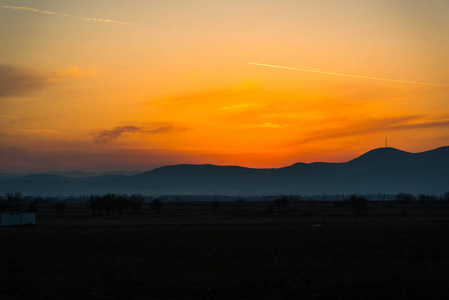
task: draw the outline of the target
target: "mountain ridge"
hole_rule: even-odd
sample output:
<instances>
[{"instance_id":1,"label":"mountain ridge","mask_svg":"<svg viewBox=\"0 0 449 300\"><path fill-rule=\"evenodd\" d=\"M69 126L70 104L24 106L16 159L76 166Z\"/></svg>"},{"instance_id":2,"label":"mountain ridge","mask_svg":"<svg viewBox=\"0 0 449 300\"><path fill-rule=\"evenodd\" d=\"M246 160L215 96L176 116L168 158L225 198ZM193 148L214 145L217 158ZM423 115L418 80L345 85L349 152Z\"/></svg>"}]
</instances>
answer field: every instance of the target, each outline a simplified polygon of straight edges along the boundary
<instances>
[{"instance_id":1,"label":"mountain ridge","mask_svg":"<svg viewBox=\"0 0 449 300\"><path fill-rule=\"evenodd\" d=\"M41 195L77 195L114 193L139 193L151 195L177 194L188 195L261 195L294 194L308 195L317 194L343 194L358 193L362 194L407 192L439 194L449 191L449 145L427 151L416 153L412 153L392 148L375 148L347 162L333 163L324 162L304 163L297 163L281 168L267 168L257 169L231 165L223 166L208 164L186 164L170 165L133 175L108 175L77 178L46 174L41 176L37 174L30 174L26 176L0 179L0 193L15 191L21 191L26 194Z\"/></svg>"}]
</instances>

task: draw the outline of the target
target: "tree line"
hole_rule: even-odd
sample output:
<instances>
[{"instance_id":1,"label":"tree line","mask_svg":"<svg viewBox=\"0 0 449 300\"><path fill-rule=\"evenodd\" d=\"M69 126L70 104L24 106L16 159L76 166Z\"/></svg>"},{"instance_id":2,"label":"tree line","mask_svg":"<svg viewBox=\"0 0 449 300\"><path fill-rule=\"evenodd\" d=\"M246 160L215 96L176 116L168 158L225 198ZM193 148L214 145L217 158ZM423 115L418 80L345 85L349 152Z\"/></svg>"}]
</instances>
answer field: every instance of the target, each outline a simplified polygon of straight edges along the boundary
<instances>
[{"instance_id":1,"label":"tree line","mask_svg":"<svg viewBox=\"0 0 449 300\"><path fill-rule=\"evenodd\" d=\"M131 210L134 214L138 214L142 209L142 205L144 201L150 201L150 208L160 215L164 204L168 200L163 197L154 198L148 197L136 193L131 195L110 193L103 195L94 195L78 197L68 197L63 199L51 197L42 197L24 196L21 192L7 193L0 197L0 211L17 212L22 211L37 212L40 204L49 203L53 204L54 211L63 214L66 208L66 203L78 202L85 203L86 207L91 210L92 216L108 216L111 214L121 215L127 209ZM389 203L395 204L401 207L406 207L414 205L420 207L435 207L441 204L449 204L449 191L438 197L434 195L420 194L416 196L412 194L404 193L395 194L393 201L388 200ZM369 201L367 197L353 194L348 197L337 195L328 196L335 202L335 207L348 209L352 214L362 214L366 213ZM310 202L312 206L317 201L314 196L306 198L299 196L279 196L271 200L267 201L267 211L272 213L276 210L281 211L287 210L290 204L294 202ZM211 203L211 209L215 211L219 210L221 206L221 202L215 198ZM246 201L252 199L246 199L239 196L236 200L239 212ZM188 200L192 201L192 196ZM182 199L177 197L180 202ZM325 198L324 194L321 198Z\"/></svg>"},{"instance_id":2,"label":"tree line","mask_svg":"<svg viewBox=\"0 0 449 300\"><path fill-rule=\"evenodd\" d=\"M0 211L15 212L21 212L25 211L30 212L37 212L40 204L45 204L52 203L55 211L61 214L64 213L66 206L66 202L84 202L87 208L91 210L93 216L108 216L113 213L120 215L122 215L123 211L129 208L134 214L138 214L142 209L142 204L147 198L141 194L136 193L131 195L127 195L111 193L104 195L93 195L74 198L66 198L62 200L57 198L49 197L45 198L41 197L25 196L20 192L9 193L0 197ZM163 197L154 198L150 198L151 202L150 206L158 215L161 212L163 204Z\"/></svg>"}]
</instances>

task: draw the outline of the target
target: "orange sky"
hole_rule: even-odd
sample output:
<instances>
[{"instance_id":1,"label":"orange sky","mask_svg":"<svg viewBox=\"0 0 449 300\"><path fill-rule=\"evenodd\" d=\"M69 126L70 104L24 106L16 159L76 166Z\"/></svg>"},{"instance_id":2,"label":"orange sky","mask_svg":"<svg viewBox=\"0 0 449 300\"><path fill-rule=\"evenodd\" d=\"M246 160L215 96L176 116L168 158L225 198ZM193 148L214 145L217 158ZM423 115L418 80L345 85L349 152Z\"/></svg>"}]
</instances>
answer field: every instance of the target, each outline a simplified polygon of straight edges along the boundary
<instances>
[{"instance_id":1,"label":"orange sky","mask_svg":"<svg viewBox=\"0 0 449 300\"><path fill-rule=\"evenodd\" d=\"M122 0L72 1L50 0L0 0L0 167L0 172L148 170L161 165L183 163L206 163L255 167L280 167L299 162L327 161L332 162L347 161L373 148L381 147L388 135L389 145L412 153L449 145L449 37L447 33L449 2L443 1L332 0L303 1L283 0L215 1L191 0L150 1ZM285 69L249 64L250 62L294 68L303 70ZM425 85L410 82L432 83Z\"/></svg>"}]
</instances>

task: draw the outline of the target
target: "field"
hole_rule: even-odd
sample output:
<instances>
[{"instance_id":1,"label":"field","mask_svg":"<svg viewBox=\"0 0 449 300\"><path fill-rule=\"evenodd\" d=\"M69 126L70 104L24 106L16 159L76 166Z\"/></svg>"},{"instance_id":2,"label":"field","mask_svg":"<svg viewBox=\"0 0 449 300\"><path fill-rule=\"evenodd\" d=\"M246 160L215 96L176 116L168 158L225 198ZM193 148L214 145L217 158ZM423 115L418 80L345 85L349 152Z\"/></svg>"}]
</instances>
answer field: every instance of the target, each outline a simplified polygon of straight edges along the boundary
<instances>
[{"instance_id":1,"label":"field","mask_svg":"<svg viewBox=\"0 0 449 300\"><path fill-rule=\"evenodd\" d=\"M213 210L210 203L167 203L159 216L146 205L137 215L130 212L93 218L83 204L68 204L63 214L54 212L50 204L39 209L37 225L20 227L0 228L0 299L447 299L449 292L449 214L448 208L397 207L387 204L372 205L366 215L352 215L346 210L325 202L294 204L282 209L269 207L270 203L222 203L219 209Z\"/></svg>"}]
</instances>

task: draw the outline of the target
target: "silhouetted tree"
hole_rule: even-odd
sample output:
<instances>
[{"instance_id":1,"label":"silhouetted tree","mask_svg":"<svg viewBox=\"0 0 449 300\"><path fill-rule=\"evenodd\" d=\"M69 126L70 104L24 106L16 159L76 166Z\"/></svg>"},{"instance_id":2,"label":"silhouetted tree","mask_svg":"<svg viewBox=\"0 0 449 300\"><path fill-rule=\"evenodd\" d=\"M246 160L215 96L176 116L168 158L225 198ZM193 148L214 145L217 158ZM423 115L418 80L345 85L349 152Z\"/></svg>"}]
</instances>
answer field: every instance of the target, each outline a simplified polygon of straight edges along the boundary
<instances>
[{"instance_id":1,"label":"silhouetted tree","mask_svg":"<svg viewBox=\"0 0 449 300\"><path fill-rule=\"evenodd\" d=\"M92 216L95 216L96 212L96 196L97 198L96 194L94 197L94 195L90 195L90 196L87 201L86 203L86 207L92 210Z\"/></svg>"},{"instance_id":2,"label":"silhouetted tree","mask_svg":"<svg viewBox=\"0 0 449 300\"><path fill-rule=\"evenodd\" d=\"M44 199L40 197L38 197L33 199L28 203L27 207L27 211L30 212L37 212L38 210L39 205Z\"/></svg>"},{"instance_id":3,"label":"silhouetted tree","mask_svg":"<svg viewBox=\"0 0 449 300\"><path fill-rule=\"evenodd\" d=\"M348 201L343 195L341 199L342 200L338 200L334 202L334 206L337 208L347 208L348 206Z\"/></svg>"},{"instance_id":4,"label":"silhouetted tree","mask_svg":"<svg viewBox=\"0 0 449 300\"><path fill-rule=\"evenodd\" d=\"M161 212L163 205L163 198L161 197L153 200L151 204L151 208L159 215Z\"/></svg>"},{"instance_id":5,"label":"silhouetted tree","mask_svg":"<svg viewBox=\"0 0 449 300\"><path fill-rule=\"evenodd\" d=\"M282 197L275 199L275 203L276 207L280 210L281 209L287 208L289 205L289 201L288 197L282 196Z\"/></svg>"},{"instance_id":6,"label":"silhouetted tree","mask_svg":"<svg viewBox=\"0 0 449 300\"><path fill-rule=\"evenodd\" d=\"M449 202L449 192L445 192L443 196L443 199L446 203Z\"/></svg>"},{"instance_id":7,"label":"silhouetted tree","mask_svg":"<svg viewBox=\"0 0 449 300\"><path fill-rule=\"evenodd\" d=\"M362 214L366 213L367 205L368 201L366 197L354 195L351 195L349 199L349 203L350 209L353 214Z\"/></svg>"},{"instance_id":8,"label":"silhouetted tree","mask_svg":"<svg viewBox=\"0 0 449 300\"><path fill-rule=\"evenodd\" d=\"M108 217L110 212L114 207L115 203L117 196L118 195L114 194L109 193L103 196L104 207L106 212L106 214Z\"/></svg>"},{"instance_id":9,"label":"silhouetted tree","mask_svg":"<svg viewBox=\"0 0 449 300\"><path fill-rule=\"evenodd\" d=\"M8 210L13 211L19 211L24 202L22 193L17 191L14 193L8 193L5 195L6 205Z\"/></svg>"},{"instance_id":10,"label":"silhouetted tree","mask_svg":"<svg viewBox=\"0 0 449 300\"><path fill-rule=\"evenodd\" d=\"M7 210L7 207L5 199L1 196L0 197L0 211L4 211Z\"/></svg>"},{"instance_id":11,"label":"silhouetted tree","mask_svg":"<svg viewBox=\"0 0 449 300\"><path fill-rule=\"evenodd\" d=\"M123 195L116 195L114 203L114 208L118 211L119 215L122 215L123 210L129 205L129 199L127 199L127 197Z\"/></svg>"},{"instance_id":12,"label":"silhouetted tree","mask_svg":"<svg viewBox=\"0 0 449 300\"><path fill-rule=\"evenodd\" d=\"M424 207L425 206L429 206L438 202L438 198L436 196L432 195L420 194L418 197L418 203L419 205Z\"/></svg>"},{"instance_id":13,"label":"silhouetted tree","mask_svg":"<svg viewBox=\"0 0 449 300\"><path fill-rule=\"evenodd\" d=\"M102 216L104 207L105 205L103 197L102 197L98 195L91 195L88 200L87 203L87 207L91 209L92 211L92 216Z\"/></svg>"},{"instance_id":14,"label":"silhouetted tree","mask_svg":"<svg viewBox=\"0 0 449 300\"><path fill-rule=\"evenodd\" d=\"M143 195L139 194L135 193L137 194L132 194L129 199L129 201L132 211L136 214L141 210L144 199L145 199Z\"/></svg>"},{"instance_id":15,"label":"silhouetted tree","mask_svg":"<svg viewBox=\"0 0 449 300\"><path fill-rule=\"evenodd\" d=\"M416 201L416 197L411 194L404 193L400 193L396 195L395 196L395 201L397 204L404 205L410 205L412 202Z\"/></svg>"}]
</instances>

